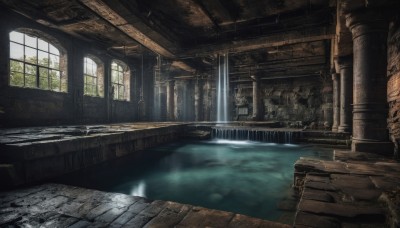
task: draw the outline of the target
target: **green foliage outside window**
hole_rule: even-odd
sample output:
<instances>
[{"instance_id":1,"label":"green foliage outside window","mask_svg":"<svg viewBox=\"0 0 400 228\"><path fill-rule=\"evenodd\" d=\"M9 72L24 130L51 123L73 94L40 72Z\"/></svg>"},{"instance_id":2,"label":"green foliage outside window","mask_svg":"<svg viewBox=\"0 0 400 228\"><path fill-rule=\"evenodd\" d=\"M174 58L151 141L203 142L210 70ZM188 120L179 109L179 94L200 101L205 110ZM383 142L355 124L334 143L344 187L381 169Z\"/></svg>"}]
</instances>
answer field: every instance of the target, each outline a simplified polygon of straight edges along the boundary
<instances>
[{"instance_id":1,"label":"green foliage outside window","mask_svg":"<svg viewBox=\"0 0 400 228\"><path fill-rule=\"evenodd\" d=\"M10 85L19 87L36 88L55 91L66 91L66 82L61 81L60 56L60 51L51 44L39 38L19 32L14 31L10 33Z\"/></svg>"},{"instance_id":2,"label":"green foliage outside window","mask_svg":"<svg viewBox=\"0 0 400 228\"><path fill-rule=\"evenodd\" d=\"M125 79L126 71L125 73L124 67L120 64L116 62L112 62L111 67L111 79L113 90L113 98L116 100L126 100L127 98L125 94L126 85L125 84L127 79Z\"/></svg>"}]
</instances>

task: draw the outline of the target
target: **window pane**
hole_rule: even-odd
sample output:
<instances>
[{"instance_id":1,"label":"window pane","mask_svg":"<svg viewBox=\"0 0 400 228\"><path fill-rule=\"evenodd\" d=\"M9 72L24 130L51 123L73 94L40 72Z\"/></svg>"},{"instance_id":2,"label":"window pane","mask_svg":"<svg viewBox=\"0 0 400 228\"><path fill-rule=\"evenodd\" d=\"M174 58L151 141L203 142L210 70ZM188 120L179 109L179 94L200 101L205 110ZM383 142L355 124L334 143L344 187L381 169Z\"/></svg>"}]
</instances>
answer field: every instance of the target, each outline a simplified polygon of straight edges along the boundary
<instances>
[{"instance_id":1,"label":"window pane","mask_svg":"<svg viewBox=\"0 0 400 228\"><path fill-rule=\"evenodd\" d=\"M39 86L39 88L46 89L46 90L49 89L49 85L48 78L46 77L40 77Z\"/></svg>"},{"instance_id":2,"label":"window pane","mask_svg":"<svg viewBox=\"0 0 400 228\"><path fill-rule=\"evenodd\" d=\"M89 95L91 95L91 86L86 84L85 83L84 94Z\"/></svg>"},{"instance_id":3,"label":"window pane","mask_svg":"<svg viewBox=\"0 0 400 228\"><path fill-rule=\"evenodd\" d=\"M118 70L119 72L123 72L123 69L121 65L118 65Z\"/></svg>"},{"instance_id":4,"label":"window pane","mask_svg":"<svg viewBox=\"0 0 400 228\"><path fill-rule=\"evenodd\" d=\"M116 99L118 98L118 85L113 84L112 88L113 90L113 98Z\"/></svg>"},{"instance_id":5,"label":"window pane","mask_svg":"<svg viewBox=\"0 0 400 228\"><path fill-rule=\"evenodd\" d=\"M44 77L48 78L48 70L49 69L45 68L40 67L39 70L39 75L40 77Z\"/></svg>"},{"instance_id":6,"label":"window pane","mask_svg":"<svg viewBox=\"0 0 400 228\"><path fill-rule=\"evenodd\" d=\"M24 86L24 78L23 73L17 72L10 72L10 85L15 86L22 86L20 87Z\"/></svg>"},{"instance_id":7,"label":"window pane","mask_svg":"<svg viewBox=\"0 0 400 228\"><path fill-rule=\"evenodd\" d=\"M114 62L112 62L111 67L112 65L112 70L117 70L118 68L116 63Z\"/></svg>"},{"instance_id":8,"label":"window pane","mask_svg":"<svg viewBox=\"0 0 400 228\"><path fill-rule=\"evenodd\" d=\"M17 59L23 61L24 59L24 50L23 45L15 44L17 43L10 42L10 58L15 59Z\"/></svg>"},{"instance_id":9,"label":"window pane","mask_svg":"<svg viewBox=\"0 0 400 228\"><path fill-rule=\"evenodd\" d=\"M88 86L90 87L90 95L95 96L95 87L92 85Z\"/></svg>"},{"instance_id":10,"label":"window pane","mask_svg":"<svg viewBox=\"0 0 400 228\"><path fill-rule=\"evenodd\" d=\"M41 40L43 39L38 39L38 49L48 52L49 51L49 47L48 42Z\"/></svg>"},{"instance_id":11,"label":"window pane","mask_svg":"<svg viewBox=\"0 0 400 228\"><path fill-rule=\"evenodd\" d=\"M86 78L86 84L92 85L93 83L93 77L90 77L90 76Z\"/></svg>"},{"instance_id":12,"label":"window pane","mask_svg":"<svg viewBox=\"0 0 400 228\"><path fill-rule=\"evenodd\" d=\"M125 98L124 95L124 86L119 86L118 96L119 94L118 98L119 96L119 99L124 99Z\"/></svg>"},{"instance_id":13,"label":"window pane","mask_svg":"<svg viewBox=\"0 0 400 228\"><path fill-rule=\"evenodd\" d=\"M28 64L25 64L25 74L37 75L36 74L36 66Z\"/></svg>"},{"instance_id":14,"label":"window pane","mask_svg":"<svg viewBox=\"0 0 400 228\"><path fill-rule=\"evenodd\" d=\"M16 42L23 44L23 33L18 32L14 31L12 32L10 32L10 40Z\"/></svg>"},{"instance_id":15,"label":"window pane","mask_svg":"<svg viewBox=\"0 0 400 228\"><path fill-rule=\"evenodd\" d=\"M60 53L58 49L51 44L49 44L50 52L51 53L56 55L60 55Z\"/></svg>"},{"instance_id":16,"label":"window pane","mask_svg":"<svg viewBox=\"0 0 400 228\"><path fill-rule=\"evenodd\" d=\"M26 34L25 35L25 45L35 48L37 48L37 38L35 37L30 36Z\"/></svg>"},{"instance_id":17,"label":"window pane","mask_svg":"<svg viewBox=\"0 0 400 228\"><path fill-rule=\"evenodd\" d=\"M22 62L10 60L10 71L22 72L23 74L24 70L24 67Z\"/></svg>"},{"instance_id":18,"label":"window pane","mask_svg":"<svg viewBox=\"0 0 400 228\"><path fill-rule=\"evenodd\" d=\"M95 75L95 72L93 70L93 66L91 64L87 64L86 67L86 74L93 76Z\"/></svg>"},{"instance_id":19,"label":"window pane","mask_svg":"<svg viewBox=\"0 0 400 228\"><path fill-rule=\"evenodd\" d=\"M124 84L123 81L123 73L119 72L118 75L119 76L118 83L120 84Z\"/></svg>"},{"instance_id":20,"label":"window pane","mask_svg":"<svg viewBox=\"0 0 400 228\"><path fill-rule=\"evenodd\" d=\"M38 50L29 47L25 47L25 61L30 63L37 64L37 53L36 51Z\"/></svg>"},{"instance_id":21,"label":"window pane","mask_svg":"<svg viewBox=\"0 0 400 228\"><path fill-rule=\"evenodd\" d=\"M113 70L111 76L111 80L113 83L117 83L118 81L118 72Z\"/></svg>"},{"instance_id":22,"label":"window pane","mask_svg":"<svg viewBox=\"0 0 400 228\"><path fill-rule=\"evenodd\" d=\"M49 65L49 54L47 52L39 51L38 52L38 64L44 66L48 67Z\"/></svg>"},{"instance_id":23,"label":"window pane","mask_svg":"<svg viewBox=\"0 0 400 228\"><path fill-rule=\"evenodd\" d=\"M59 69L59 57L55 55L50 54L50 62L49 67L55 69Z\"/></svg>"},{"instance_id":24,"label":"window pane","mask_svg":"<svg viewBox=\"0 0 400 228\"><path fill-rule=\"evenodd\" d=\"M37 87L36 76L37 75L32 75L26 74L25 77L25 86L31 88L35 88Z\"/></svg>"}]
</instances>

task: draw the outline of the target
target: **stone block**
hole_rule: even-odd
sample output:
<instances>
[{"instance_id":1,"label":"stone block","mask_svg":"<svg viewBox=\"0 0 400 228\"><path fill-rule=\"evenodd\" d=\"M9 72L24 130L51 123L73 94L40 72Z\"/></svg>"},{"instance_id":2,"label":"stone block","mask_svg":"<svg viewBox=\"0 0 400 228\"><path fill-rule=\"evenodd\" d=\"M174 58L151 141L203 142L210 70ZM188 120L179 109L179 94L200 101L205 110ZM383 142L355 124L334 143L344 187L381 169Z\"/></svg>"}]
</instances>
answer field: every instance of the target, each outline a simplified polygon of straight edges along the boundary
<instances>
[{"instance_id":1,"label":"stone block","mask_svg":"<svg viewBox=\"0 0 400 228\"><path fill-rule=\"evenodd\" d=\"M324 228L339 228L341 227L340 222L339 220L333 217L315 215L310 213L298 212L295 218L294 227L302 226L307 227L312 227L319 228L323 227Z\"/></svg>"},{"instance_id":2,"label":"stone block","mask_svg":"<svg viewBox=\"0 0 400 228\"><path fill-rule=\"evenodd\" d=\"M215 227L227 227L229 223L232 219L234 217L234 213L214 210L198 207L193 207L185 217L177 226L178 227L191 227L195 226L200 227L204 227L208 226Z\"/></svg>"},{"instance_id":3,"label":"stone block","mask_svg":"<svg viewBox=\"0 0 400 228\"><path fill-rule=\"evenodd\" d=\"M325 191L317 190L306 188L303 192L302 196L300 197L303 199L319 201L324 202L334 202L334 198L329 194Z\"/></svg>"},{"instance_id":4,"label":"stone block","mask_svg":"<svg viewBox=\"0 0 400 228\"><path fill-rule=\"evenodd\" d=\"M366 219L380 222L385 221L385 210L377 206L375 207L368 207L349 205L334 203L329 203L311 200L301 200L298 207L298 211L312 213L318 215L330 216L341 217L349 219Z\"/></svg>"},{"instance_id":5,"label":"stone block","mask_svg":"<svg viewBox=\"0 0 400 228\"><path fill-rule=\"evenodd\" d=\"M304 186L306 187L304 188L309 188L319 190L331 191L335 191L337 190L333 185L329 183L317 182L307 181L309 182L305 182Z\"/></svg>"},{"instance_id":6,"label":"stone block","mask_svg":"<svg viewBox=\"0 0 400 228\"><path fill-rule=\"evenodd\" d=\"M341 188L353 188L368 189L372 189L374 188L374 184L373 184L368 176L360 176L348 175L332 174L331 177L331 181L333 186L340 189Z\"/></svg>"},{"instance_id":7,"label":"stone block","mask_svg":"<svg viewBox=\"0 0 400 228\"><path fill-rule=\"evenodd\" d=\"M391 142L352 142L352 151L358 152L362 152L375 153L385 155L389 155L393 154L394 144Z\"/></svg>"}]
</instances>

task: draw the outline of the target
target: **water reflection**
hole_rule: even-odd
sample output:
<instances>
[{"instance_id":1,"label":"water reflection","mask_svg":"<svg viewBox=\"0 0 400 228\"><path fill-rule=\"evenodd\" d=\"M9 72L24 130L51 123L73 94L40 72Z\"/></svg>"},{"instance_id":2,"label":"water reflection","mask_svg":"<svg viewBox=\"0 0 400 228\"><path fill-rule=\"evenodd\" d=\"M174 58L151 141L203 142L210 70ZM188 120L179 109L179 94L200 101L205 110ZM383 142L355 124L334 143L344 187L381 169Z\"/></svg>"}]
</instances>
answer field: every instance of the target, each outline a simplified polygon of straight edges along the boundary
<instances>
[{"instance_id":1,"label":"water reflection","mask_svg":"<svg viewBox=\"0 0 400 228\"><path fill-rule=\"evenodd\" d=\"M158 160L152 159L143 162L140 167L127 168L122 181L106 190L140 196L144 196L151 199L168 200L222 210L234 212L271 220L277 219L281 213L277 208L280 200L286 198L293 180L293 164L301 156L321 156L323 149L315 147L305 147L300 145L253 142L248 141L244 142L239 141L220 140L205 142L196 142L166 145L146 152L155 154L170 151L169 155ZM331 149L324 153L332 153Z\"/></svg>"},{"instance_id":2,"label":"water reflection","mask_svg":"<svg viewBox=\"0 0 400 228\"><path fill-rule=\"evenodd\" d=\"M135 196L146 197L146 185L144 181L140 181L137 185L134 185L131 191L130 195Z\"/></svg>"}]
</instances>

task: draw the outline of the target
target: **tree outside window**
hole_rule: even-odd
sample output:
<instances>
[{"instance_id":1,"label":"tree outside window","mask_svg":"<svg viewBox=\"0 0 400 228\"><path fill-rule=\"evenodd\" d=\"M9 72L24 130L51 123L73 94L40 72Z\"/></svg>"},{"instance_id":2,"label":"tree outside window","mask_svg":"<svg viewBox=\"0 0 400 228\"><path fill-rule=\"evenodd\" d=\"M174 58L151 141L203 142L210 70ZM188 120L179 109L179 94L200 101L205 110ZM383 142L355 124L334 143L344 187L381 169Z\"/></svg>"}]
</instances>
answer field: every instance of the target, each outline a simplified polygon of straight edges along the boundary
<instances>
[{"instance_id":1,"label":"tree outside window","mask_svg":"<svg viewBox=\"0 0 400 228\"><path fill-rule=\"evenodd\" d=\"M93 56L88 56L84 58L84 94L90 96L91 96L103 97L104 91L103 93L104 83L103 85L104 78L104 66L102 62L97 58Z\"/></svg>"},{"instance_id":2,"label":"tree outside window","mask_svg":"<svg viewBox=\"0 0 400 228\"><path fill-rule=\"evenodd\" d=\"M9 33L10 41L10 85L18 87L35 88L60 92L67 92L67 82L65 73L66 61L66 56L60 53L60 50L51 43L37 36L23 32L13 31Z\"/></svg>"}]
</instances>

